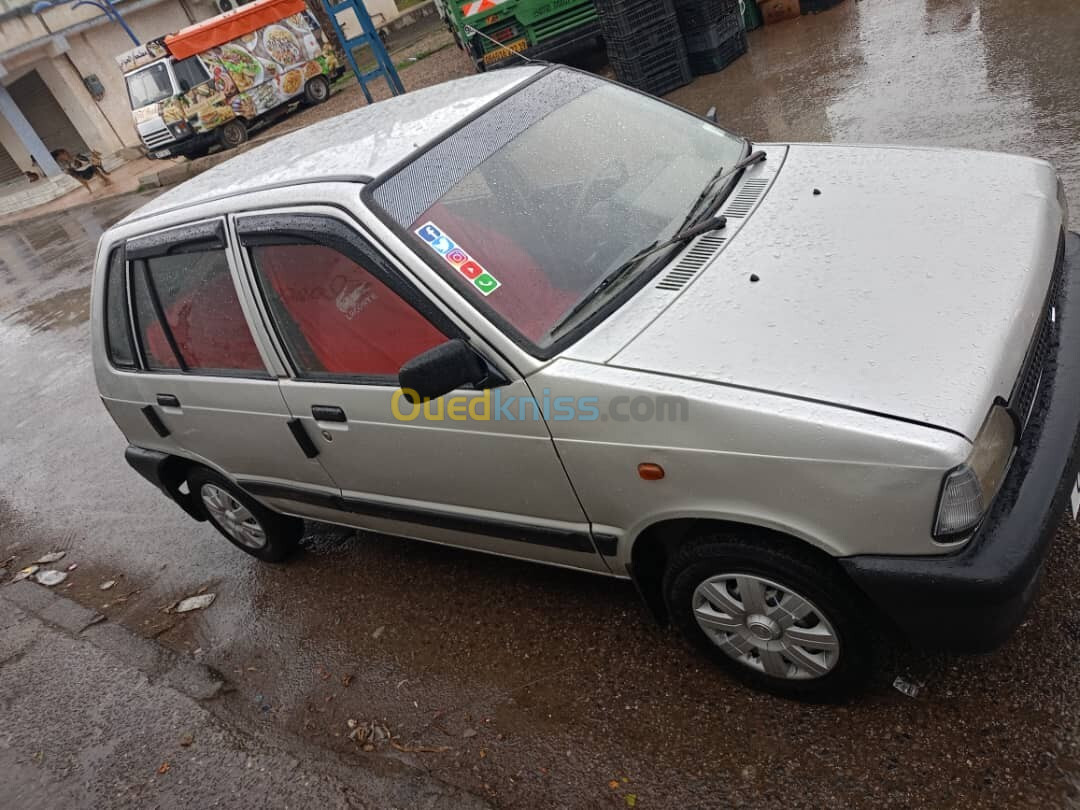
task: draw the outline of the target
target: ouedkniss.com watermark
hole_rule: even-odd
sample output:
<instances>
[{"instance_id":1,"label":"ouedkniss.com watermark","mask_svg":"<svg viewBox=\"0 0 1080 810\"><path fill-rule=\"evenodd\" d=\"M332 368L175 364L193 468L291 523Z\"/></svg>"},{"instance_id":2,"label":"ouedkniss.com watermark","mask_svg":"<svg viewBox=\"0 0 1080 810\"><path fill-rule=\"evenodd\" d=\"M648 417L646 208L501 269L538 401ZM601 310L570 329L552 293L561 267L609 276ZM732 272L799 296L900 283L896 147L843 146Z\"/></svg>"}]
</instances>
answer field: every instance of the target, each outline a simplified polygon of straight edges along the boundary
<instances>
[{"instance_id":1,"label":"ouedkniss.com watermark","mask_svg":"<svg viewBox=\"0 0 1080 810\"><path fill-rule=\"evenodd\" d=\"M679 396L621 395L612 397L602 404L598 396L552 396L548 388L537 398L506 394L500 389L487 389L478 395L452 394L414 405L419 398L414 390L398 389L393 396L390 404L393 415L398 421L409 422L422 418L426 421L519 421L648 422L653 421L686 422L689 418L689 401Z\"/></svg>"}]
</instances>

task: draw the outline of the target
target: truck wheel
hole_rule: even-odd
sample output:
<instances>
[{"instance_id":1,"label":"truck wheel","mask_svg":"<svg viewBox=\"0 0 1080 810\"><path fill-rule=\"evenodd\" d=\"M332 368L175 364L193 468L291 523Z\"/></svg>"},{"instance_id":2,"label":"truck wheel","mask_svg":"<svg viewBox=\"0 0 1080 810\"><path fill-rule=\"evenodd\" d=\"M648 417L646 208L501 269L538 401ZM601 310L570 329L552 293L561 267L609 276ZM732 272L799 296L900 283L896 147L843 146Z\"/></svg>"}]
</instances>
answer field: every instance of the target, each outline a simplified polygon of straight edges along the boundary
<instances>
[{"instance_id":1,"label":"truck wheel","mask_svg":"<svg viewBox=\"0 0 1080 810\"><path fill-rule=\"evenodd\" d=\"M238 118L234 118L222 126L218 131L218 140L223 149L229 149L237 147L248 140L248 135L247 128L242 120Z\"/></svg>"},{"instance_id":2,"label":"truck wheel","mask_svg":"<svg viewBox=\"0 0 1080 810\"><path fill-rule=\"evenodd\" d=\"M313 78L305 84L304 95L305 102L309 105L316 105L324 102L329 98L330 92L330 87L326 78L320 75Z\"/></svg>"},{"instance_id":3,"label":"truck wheel","mask_svg":"<svg viewBox=\"0 0 1080 810\"><path fill-rule=\"evenodd\" d=\"M814 701L829 701L844 698L863 685L871 669L873 633L866 620L867 611L855 591L838 570L811 552L765 539L755 544L723 532L689 541L675 552L664 574L663 589L672 620L683 636L738 678L756 688L785 697Z\"/></svg>"},{"instance_id":4,"label":"truck wheel","mask_svg":"<svg viewBox=\"0 0 1080 810\"><path fill-rule=\"evenodd\" d=\"M198 500L212 525L233 544L243 551L265 562L280 562L295 550L303 533L303 521L297 518L281 515L263 506L222 476L208 469L198 469L188 477L188 485L191 492Z\"/></svg>"}]
</instances>

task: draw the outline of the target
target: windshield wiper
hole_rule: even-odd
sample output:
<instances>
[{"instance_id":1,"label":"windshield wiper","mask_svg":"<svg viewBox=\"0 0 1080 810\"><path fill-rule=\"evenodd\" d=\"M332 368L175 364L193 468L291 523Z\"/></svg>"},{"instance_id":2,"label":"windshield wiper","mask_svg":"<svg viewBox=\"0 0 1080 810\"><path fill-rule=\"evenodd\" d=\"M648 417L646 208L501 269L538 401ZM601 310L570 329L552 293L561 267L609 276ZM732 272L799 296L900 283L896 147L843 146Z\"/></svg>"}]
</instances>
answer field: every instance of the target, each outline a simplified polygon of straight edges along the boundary
<instances>
[{"instance_id":1,"label":"windshield wiper","mask_svg":"<svg viewBox=\"0 0 1080 810\"><path fill-rule=\"evenodd\" d=\"M765 151L757 150L738 161L730 169L725 172L722 166L705 186L695 201L683 222L681 228L685 228L711 216L719 206L720 200L713 199L717 189L722 187L725 182L738 172L765 159L766 155ZM710 200L710 205L703 211L698 212L702 203Z\"/></svg>"},{"instance_id":2,"label":"windshield wiper","mask_svg":"<svg viewBox=\"0 0 1080 810\"><path fill-rule=\"evenodd\" d=\"M567 324L572 322L575 316L589 305L596 296L635 269L644 258L660 250L684 243L703 233L726 227L726 218L720 217L691 227L682 229L670 238L662 242L655 241L635 254L614 270L606 275L572 308L567 312L556 326L551 329L549 333L552 337L564 329Z\"/></svg>"}]
</instances>

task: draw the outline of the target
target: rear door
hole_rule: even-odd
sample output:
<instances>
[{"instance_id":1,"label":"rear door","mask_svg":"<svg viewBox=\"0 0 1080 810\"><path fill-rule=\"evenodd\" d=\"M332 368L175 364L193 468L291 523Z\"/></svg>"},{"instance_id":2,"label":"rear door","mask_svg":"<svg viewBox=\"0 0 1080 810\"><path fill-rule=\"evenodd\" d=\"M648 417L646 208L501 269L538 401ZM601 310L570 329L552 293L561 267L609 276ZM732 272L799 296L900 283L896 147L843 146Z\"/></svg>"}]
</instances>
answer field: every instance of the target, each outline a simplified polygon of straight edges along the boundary
<instances>
[{"instance_id":1,"label":"rear door","mask_svg":"<svg viewBox=\"0 0 1080 810\"><path fill-rule=\"evenodd\" d=\"M315 457L315 450L291 415L278 387L276 358L255 340L236 286L237 276L222 219L213 219L127 241L124 247L136 366L130 373L136 378L141 408L148 424L182 454L219 469L232 478L311 488L334 495L340 492ZM305 516L310 510L305 500L282 506Z\"/></svg>"},{"instance_id":2,"label":"rear door","mask_svg":"<svg viewBox=\"0 0 1080 810\"><path fill-rule=\"evenodd\" d=\"M490 405L485 417L478 402L493 391L461 390L453 394L467 403L451 414L434 402L431 412L416 413L402 401L396 376L403 362L454 337L468 340L506 382L497 388L499 401L529 400L540 414L525 381L504 365L463 325L425 296L396 264L360 233L355 224L329 208L235 217L235 225L256 299L290 374L280 382L289 407L318 445L319 460L343 492L338 508L353 525L492 552L601 571L608 570L593 546L586 517L569 482L543 419L501 420Z\"/></svg>"}]
</instances>

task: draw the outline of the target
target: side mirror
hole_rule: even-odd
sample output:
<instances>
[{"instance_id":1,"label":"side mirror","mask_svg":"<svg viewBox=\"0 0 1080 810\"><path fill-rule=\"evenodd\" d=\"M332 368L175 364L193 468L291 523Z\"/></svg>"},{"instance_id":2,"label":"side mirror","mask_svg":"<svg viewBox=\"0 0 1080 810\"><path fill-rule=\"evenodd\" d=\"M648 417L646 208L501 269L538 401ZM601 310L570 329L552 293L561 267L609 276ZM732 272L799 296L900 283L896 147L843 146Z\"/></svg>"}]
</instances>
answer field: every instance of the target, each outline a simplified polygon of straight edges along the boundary
<instances>
[{"instance_id":1,"label":"side mirror","mask_svg":"<svg viewBox=\"0 0 1080 810\"><path fill-rule=\"evenodd\" d=\"M711 106L706 113L706 117L714 123L718 123L717 118L717 110L715 106Z\"/></svg>"},{"instance_id":2,"label":"side mirror","mask_svg":"<svg viewBox=\"0 0 1080 810\"><path fill-rule=\"evenodd\" d=\"M481 357L462 339L454 339L428 350L406 362L400 369L398 377L400 388L407 391L409 400L415 404L414 393L421 401L438 398L468 384L478 384L488 379L488 369Z\"/></svg>"},{"instance_id":3,"label":"side mirror","mask_svg":"<svg viewBox=\"0 0 1080 810\"><path fill-rule=\"evenodd\" d=\"M186 79L182 78L178 80L179 88L182 94L187 93L191 89L190 84Z\"/></svg>"}]
</instances>

